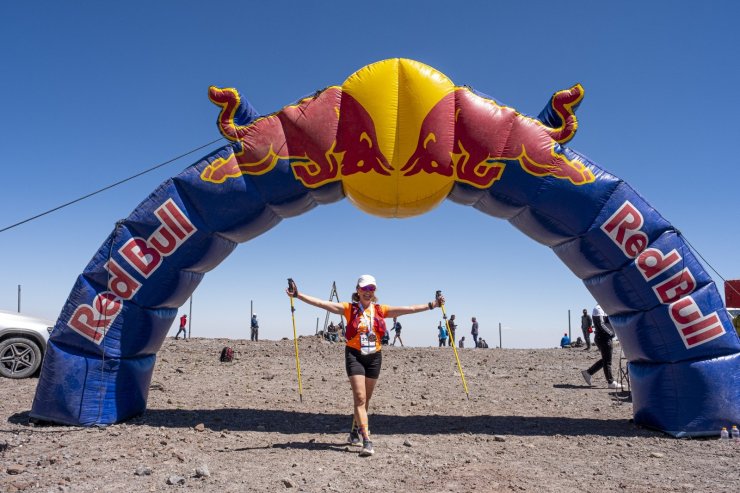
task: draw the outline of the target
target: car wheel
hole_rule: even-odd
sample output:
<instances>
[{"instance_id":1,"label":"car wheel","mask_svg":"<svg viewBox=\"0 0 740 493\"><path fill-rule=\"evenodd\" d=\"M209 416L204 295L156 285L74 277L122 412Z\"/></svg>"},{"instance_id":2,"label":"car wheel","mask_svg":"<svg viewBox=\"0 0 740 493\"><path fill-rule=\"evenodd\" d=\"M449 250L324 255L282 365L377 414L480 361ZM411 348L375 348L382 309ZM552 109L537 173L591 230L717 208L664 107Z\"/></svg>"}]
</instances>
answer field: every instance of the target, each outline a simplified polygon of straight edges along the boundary
<instances>
[{"instance_id":1,"label":"car wheel","mask_svg":"<svg viewBox=\"0 0 740 493\"><path fill-rule=\"evenodd\" d=\"M0 375L9 378L18 379L30 377L39 369L42 359L42 353L37 343L29 339L18 337L3 340L0 344Z\"/></svg>"}]
</instances>

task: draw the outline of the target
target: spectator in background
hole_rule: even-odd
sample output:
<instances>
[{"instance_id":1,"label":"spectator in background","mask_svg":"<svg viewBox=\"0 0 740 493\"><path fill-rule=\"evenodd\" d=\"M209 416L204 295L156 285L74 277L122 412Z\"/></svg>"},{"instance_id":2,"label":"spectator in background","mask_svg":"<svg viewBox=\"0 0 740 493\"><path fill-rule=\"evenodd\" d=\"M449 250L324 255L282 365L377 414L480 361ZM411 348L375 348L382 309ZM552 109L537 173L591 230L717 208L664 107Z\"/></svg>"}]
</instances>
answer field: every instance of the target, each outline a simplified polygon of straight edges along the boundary
<instances>
[{"instance_id":1,"label":"spectator in background","mask_svg":"<svg viewBox=\"0 0 740 493\"><path fill-rule=\"evenodd\" d=\"M592 315L593 325L595 334L594 341L601 354L601 358L588 369L581 372L584 379L590 387L592 384L592 376L603 368L604 374L609 388L618 390L622 389L622 385L614 380L611 367L612 363L612 349L613 351L612 339L615 334L608 321L606 314L598 303L593 310Z\"/></svg>"},{"instance_id":2,"label":"spectator in background","mask_svg":"<svg viewBox=\"0 0 740 493\"><path fill-rule=\"evenodd\" d=\"M464 348L465 335L459 340L459 348Z\"/></svg>"},{"instance_id":3,"label":"spectator in background","mask_svg":"<svg viewBox=\"0 0 740 493\"><path fill-rule=\"evenodd\" d=\"M183 333L183 339L186 339L187 334L186 330L187 320L187 315L183 314L180 319L179 325L179 329L176 335L175 339L178 339L181 332Z\"/></svg>"},{"instance_id":4,"label":"spectator in background","mask_svg":"<svg viewBox=\"0 0 740 493\"><path fill-rule=\"evenodd\" d=\"M590 350L591 344L590 337L590 333L592 330L592 318L588 315L587 311L584 307L582 314L581 321L581 326L586 346L585 350Z\"/></svg>"},{"instance_id":5,"label":"spectator in background","mask_svg":"<svg viewBox=\"0 0 740 493\"><path fill-rule=\"evenodd\" d=\"M478 323L476 317L472 317L471 322L472 320L471 334L473 338L474 343L473 347L477 347L478 336L479 332Z\"/></svg>"},{"instance_id":6,"label":"spectator in background","mask_svg":"<svg viewBox=\"0 0 740 493\"><path fill-rule=\"evenodd\" d=\"M330 342L338 342L338 332L339 328L332 323L331 321L327 329L328 331L328 337ZM384 344L387 344L387 340L386 343Z\"/></svg>"},{"instance_id":7,"label":"spectator in background","mask_svg":"<svg viewBox=\"0 0 740 493\"><path fill-rule=\"evenodd\" d=\"M396 338L400 343L402 348L404 346L401 337L401 331L402 327L400 322L397 321L397 318L393 317L393 324L392 329L395 333L393 341L391 345L395 346Z\"/></svg>"},{"instance_id":8,"label":"spectator in background","mask_svg":"<svg viewBox=\"0 0 740 493\"><path fill-rule=\"evenodd\" d=\"M439 322L438 327L438 333L439 347L447 346L446 345L447 339L448 333L447 335L447 330L445 326L443 326L442 322Z\"/></svg>"},{"instance_id":9,"label":"spectator in background","mask_svg":"<svg viewBox=\"0 0 740 493\"><path fill-rule=\"evenodd\" d=\"M561 338L560 345L561 348L570 348L571 346L571 341L567 333L564 333L563 337Z\"/></svg>"},{"instance_id":10,"label":"spectator in background","mask_svg":"<svg viewBox=\"0 0 740 493\"><path fill-rule=\"evenodd\" d=\"M448 321L449 329L450 344L454 344L456 340L456 329L457 325L455 321L455 316L453 313Z\"/></svg>"},{"instance_id":11,"label":"spectator in background","mask_svg":"<svg viewBox=\"0 0 740 493\"><path fill-rule=\"evenodd\" d=\"M252 315L251 322L251 336L250 334L251 341L258 341L258 333L259 325L256 312Z\"/></svg>"}]
</instances>

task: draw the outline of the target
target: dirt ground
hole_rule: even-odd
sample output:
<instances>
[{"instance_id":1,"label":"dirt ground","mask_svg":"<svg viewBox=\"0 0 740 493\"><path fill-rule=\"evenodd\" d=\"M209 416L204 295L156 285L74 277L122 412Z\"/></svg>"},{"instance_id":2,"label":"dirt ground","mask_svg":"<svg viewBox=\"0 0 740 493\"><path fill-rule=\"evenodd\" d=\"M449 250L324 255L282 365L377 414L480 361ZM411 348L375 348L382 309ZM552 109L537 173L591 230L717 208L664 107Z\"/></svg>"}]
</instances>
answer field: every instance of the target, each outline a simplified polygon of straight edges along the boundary
<instances>
[{"instance_id":1,"label":"dirt ground","mask_svg":"<svg viewBox=\"0 0 740 493\"><path fill-rule=\"evenodd\" d=\"M0 491L84 492L179 491L259 492L270 491L337 492L358 489L373 491L486 492L534 491L565 492L625 491L630 492L737 492L740 485L740 446L711 439L680 440L633 425L629 394L608 391L602 373L594 377L594 387L587 387L579 372L597 359L597 352L577 349L512 350L466 349L459 351L471 398L466 398L451 348L385 348L383 370L371 404L370 427L376 452L372 458L359 458L357 448L344 444L351 421L351 394L343 363L343 346L306 336L299 341L303 387L303 403L299 399L292 340L251 342L219 339L167 340L160 351L145 413L127 422L103 428L29 425L28 418L37 379L16 380L0 379ZM236 348L236 359L231 363L219 363L218 355L225 344Z\"/></svg>"}]
</instances>

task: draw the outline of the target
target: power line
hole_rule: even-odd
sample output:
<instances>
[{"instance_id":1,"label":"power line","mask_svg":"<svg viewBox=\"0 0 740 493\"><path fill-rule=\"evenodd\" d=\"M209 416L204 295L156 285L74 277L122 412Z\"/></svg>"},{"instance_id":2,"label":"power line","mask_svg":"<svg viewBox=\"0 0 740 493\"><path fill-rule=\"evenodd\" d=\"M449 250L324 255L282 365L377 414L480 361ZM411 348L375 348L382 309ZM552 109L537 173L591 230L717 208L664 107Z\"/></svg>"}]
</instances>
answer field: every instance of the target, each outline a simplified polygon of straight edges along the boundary
<instances>
[{"instance_id":1,"label":"power line","mask_svg":"<svg viewBox=\"0 0 740 493\"><path fill-rule=\"evenodd\" d=\"M729 286L731 290L738 294L740 294L731 284L728 284L726 279L705 259L701 254L688 240L679 230L676 230L677 235L682 238L693 252L703 261L706 266L710 269L724 282L726 286Z\"/></svg>"},{"instance_id":2,"label":"power line","mask_svg":"<svg viewBox=\"0 0 740 493\"><path fill-rule=\"evenodd\" d=\"M162 167L191 154L222 140L222 138L219 138L161 163L141 172L78 198L31 217L18 222L9 226L0 229L1 233L64 208L76 203L113 188L124 183Z\"/></svg>"}]
</instances>

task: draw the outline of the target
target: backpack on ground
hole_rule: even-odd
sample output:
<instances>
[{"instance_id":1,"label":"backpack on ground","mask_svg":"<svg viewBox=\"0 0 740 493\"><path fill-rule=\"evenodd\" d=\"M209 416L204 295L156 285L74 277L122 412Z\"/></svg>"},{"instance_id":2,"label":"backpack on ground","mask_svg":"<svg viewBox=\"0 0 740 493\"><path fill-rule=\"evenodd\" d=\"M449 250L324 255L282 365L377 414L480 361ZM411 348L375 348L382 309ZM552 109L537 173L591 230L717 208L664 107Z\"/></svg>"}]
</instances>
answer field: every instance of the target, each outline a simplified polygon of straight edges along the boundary
<instances>
[{"instance_id":1,"label":"backpack on ground","mask_svg":"<svg viewBox=\"0 0 740 493\"><path fill-rule=\"evenodd\" d=\"M220 362L233 362L234 352L233 348L229 347L224 347L221 352L220 358Z\"/></svg>"}]
</instances>

